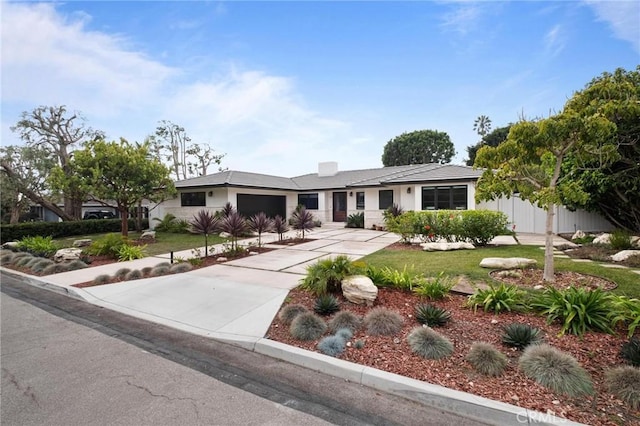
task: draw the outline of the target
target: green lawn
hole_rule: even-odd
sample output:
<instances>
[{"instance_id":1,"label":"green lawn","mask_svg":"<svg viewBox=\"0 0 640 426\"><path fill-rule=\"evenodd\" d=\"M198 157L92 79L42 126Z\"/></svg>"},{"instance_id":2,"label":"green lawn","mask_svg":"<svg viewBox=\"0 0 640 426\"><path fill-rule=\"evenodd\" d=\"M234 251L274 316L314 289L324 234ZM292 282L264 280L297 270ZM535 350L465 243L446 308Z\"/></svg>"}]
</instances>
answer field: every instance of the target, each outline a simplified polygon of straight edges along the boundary
<instances>
[{"instance_id":1,"label":"green lawn","mask_svg":"<svg viewBox=\"0 0 640 426\"><path fill-rule=\"evenodd\" d=\"M466 250L442 252L428 252L409 250L392 250L384 249L363 258L366 263L378 267L386 266L402 270L405 266L414 268L417 273L433 276L443 271L448 275L465 275L474 281L481 281L490 282L489 270L478 266L480 262L484 257L523 257L536 259L541 268L544 264L544 250L534 246L520 246L489 247L472 250ZM569 259L555 259L556 271L573 271L602 277L615 282L619 286L612 292L636 298L640 297L640 276L628 270L606 268L594 263L582 263L574 262Z\"/></svg>"},{"instance_id":2,"label":"green lawn","mask_svg":"<svg viewBox=\"0 0 640 426\"><path fill-rule=\"evenodd\" d=\"M192 249L199 247L203 247L205 243L204 236L195 234L190 234L186 233L182 234L172 233L156 232L156 243L147 245L146 254L153 255ZM95 240L107 234L91 234L93 235L76 236L55 240L64 247L71 247L74 240L89 238ZM208 241L209 246L227 241L227 239L216 236L209 236ZM140 234L135 232L129 232L129 238L134 239L138 238Z\"/></svg>"}]
</instances>

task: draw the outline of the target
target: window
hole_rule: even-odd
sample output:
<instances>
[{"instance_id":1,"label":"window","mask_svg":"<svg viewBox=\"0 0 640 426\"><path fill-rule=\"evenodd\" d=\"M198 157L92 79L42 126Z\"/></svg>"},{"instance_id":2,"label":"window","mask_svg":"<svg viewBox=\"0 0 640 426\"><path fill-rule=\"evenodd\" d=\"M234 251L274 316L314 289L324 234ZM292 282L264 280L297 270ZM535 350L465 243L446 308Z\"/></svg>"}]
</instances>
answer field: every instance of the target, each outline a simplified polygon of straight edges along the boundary
<instances>
[{"instance_id":1,"label":"window","mask_svg":"<svg viewBox=\"0 0 640 426\"><path fill-rule=\"evenodd\" d=\"M205 192L186 192L181 194L181 207L192 206L206 206Z\"/></svg>"},{"instance_id":2,"label":"window","mask_svg":"<svg viewBox=\"0 0 640 426\"><path fill-rule=\"evenodd\" d=\"M356 192L356 209L359 210L364 210L365 208L365 193L363 192Z\"/></svg>"},{"instance_id":3,"label":"window","mask_svg":"<svg viewBox=\"0 0 640 426\"><path fill-rule=\"evenodd\" d=\"M379 209L381 210L385 210L392 206L393 204L393 190L380 190L379 193Z\"/></svg>"},{"instance_id":4,"label":"window","mask_svg":"<svg viewBox=\"0 0 640 426\"><path fill-rule=\"evenodd\" d=\"M456 210L467 210L467 185L462 185L459 186L422 187L422 210L439 210L443 209Z\"/></svg>"},{"instance_id":5,"label":"window","mask_svg":"<svg viewBox=\"0 0 640 426\"><path fill-rule=\"evenodd\" d=\"M298 205L303 205L306 209L311 210L318 210L318 193L312 193L308 194L298 194Z\"/></svg>"}]
</instances>

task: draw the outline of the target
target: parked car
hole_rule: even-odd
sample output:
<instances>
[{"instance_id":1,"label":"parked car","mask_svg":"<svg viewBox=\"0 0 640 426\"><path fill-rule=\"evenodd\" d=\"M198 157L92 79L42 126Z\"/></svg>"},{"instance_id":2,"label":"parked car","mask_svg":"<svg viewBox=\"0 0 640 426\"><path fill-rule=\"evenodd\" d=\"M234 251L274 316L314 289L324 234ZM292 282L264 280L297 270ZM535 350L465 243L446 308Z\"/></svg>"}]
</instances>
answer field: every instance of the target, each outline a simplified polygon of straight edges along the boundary
<instances>
[{"instance_id":1,"label":"parked car","mask_svg":"<svg viewBox=\"0 0 640 426\"><path fill-rule=\"evenodd\" d=\"M92 219L112 219L118 217L112 211L106 210L89 210L84 213L83 218L83 219L87 220Z\"/></svg>"}]
</instances>

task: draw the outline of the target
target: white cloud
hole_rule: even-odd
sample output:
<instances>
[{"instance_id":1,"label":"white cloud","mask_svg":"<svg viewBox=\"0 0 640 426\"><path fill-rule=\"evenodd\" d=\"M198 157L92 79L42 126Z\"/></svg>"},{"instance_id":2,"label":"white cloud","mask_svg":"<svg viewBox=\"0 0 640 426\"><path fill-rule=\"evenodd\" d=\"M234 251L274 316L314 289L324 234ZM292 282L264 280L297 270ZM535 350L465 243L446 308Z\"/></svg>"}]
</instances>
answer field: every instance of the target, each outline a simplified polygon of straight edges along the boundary
<instances>
[{"instance_id":1,"label":"white cloud","mask_svg":"<svg viewBox=\"0 0 640 426\"><path fill-rule=\"evenodd\" d=\"M630 42L635 50L640 53L640 2L636 1L603 1L587 0L586 2L594 12L598 20L608 23L616 38Z\"/></svg>"},{"instance_id":2,"label":"white cloud","mask_svg":"<svg viewBox=\"0 0 640 426\"><path fill-rule=\"evenodd\" d=\"M545 50L548 54L552 56L556 56L561 53L564 49L566 44L566 39L561 25L557 24L547 32L544 38Z\"/></svg>"},{"instance_id":3,"label":"white cloud","mask_svg":"<svg viewBox=\"0 0 640 426\"><path fill-rule=\"evenodd\" d=\"M379 152L373 158L358 154L355 148L366 136L354 135L351 125L344 121L325 116L307 107L296 91L294 79L230 66L227 70L212 72L210 76L193 75L186 69L172 68L132 47L133 43L124 36L88 30L86 26L91 17L79 12L65 17L51 4L6 3L2 2L2 77L3 143L17 143L16 137L9 132L6 122L15 123L21 111L28 111L39 105L67 105L69 109L82 111L91 126L103 130L113 139L120 137L140 141L153 132L159 120L168 119L185 127L195 143L209 143L216 151L228 153L223 165L230 168L283 175L300 174L314 170L318 161L340 160L345 167L354 168L379 164Z\"/></svg>"},{"instance_id":4,"label":"white cloud","mask_svg":"<svg viewBox=\"0 0 640 426\"><path fill-rule=\"evenodd\" d=\"M482 11L479 4L463 2L456 2L452 10L444 15L442 18L442 27L446 29L458 33L460 36L464 36L475 29L482 14Z\"/></svg>"}]
</instances>

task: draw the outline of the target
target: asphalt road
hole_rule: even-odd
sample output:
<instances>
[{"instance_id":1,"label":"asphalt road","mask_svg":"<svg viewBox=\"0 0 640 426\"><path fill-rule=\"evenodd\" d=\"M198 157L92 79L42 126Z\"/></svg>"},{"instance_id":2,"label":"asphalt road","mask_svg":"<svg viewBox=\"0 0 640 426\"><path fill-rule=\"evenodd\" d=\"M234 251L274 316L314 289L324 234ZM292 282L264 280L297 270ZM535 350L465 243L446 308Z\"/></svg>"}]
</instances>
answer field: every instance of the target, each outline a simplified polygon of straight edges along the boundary
<instances>
[{"instance_id":1,"label":"asphalt road","mask_svg":"<svg viewBox=\"0 0 640 426\"><path fill-rule=\"evenodd\" d=\"M465 426L478 423L397 397L286 363L242 349L107 310L84 302L24 284L12 277L1 274L1 358L2 383L0 421L2 425L241 425L318 425L322 424L447 425Z\"/></svg>"}]
</instances>

